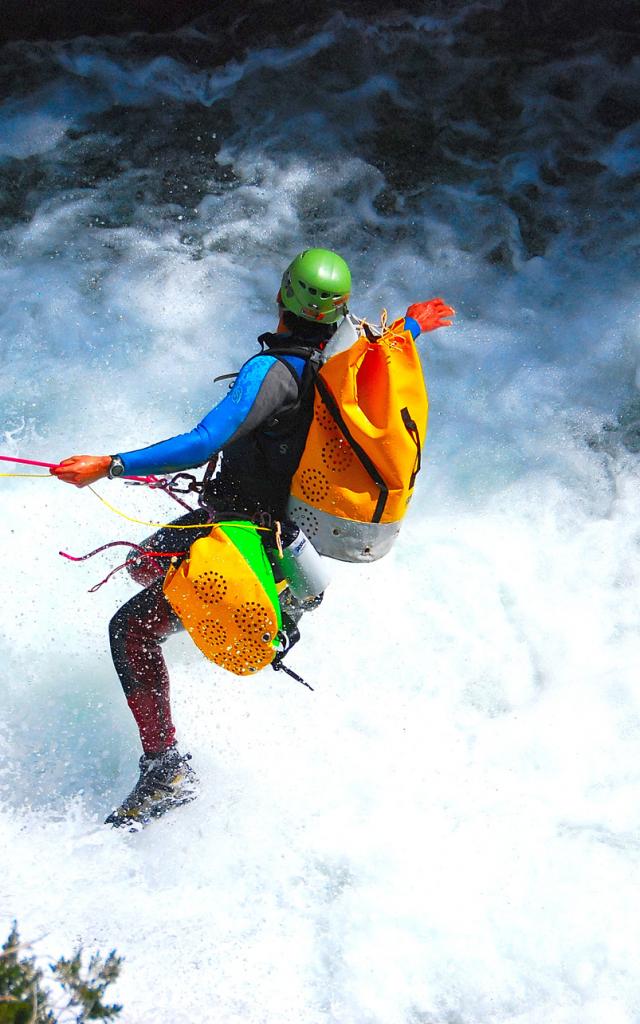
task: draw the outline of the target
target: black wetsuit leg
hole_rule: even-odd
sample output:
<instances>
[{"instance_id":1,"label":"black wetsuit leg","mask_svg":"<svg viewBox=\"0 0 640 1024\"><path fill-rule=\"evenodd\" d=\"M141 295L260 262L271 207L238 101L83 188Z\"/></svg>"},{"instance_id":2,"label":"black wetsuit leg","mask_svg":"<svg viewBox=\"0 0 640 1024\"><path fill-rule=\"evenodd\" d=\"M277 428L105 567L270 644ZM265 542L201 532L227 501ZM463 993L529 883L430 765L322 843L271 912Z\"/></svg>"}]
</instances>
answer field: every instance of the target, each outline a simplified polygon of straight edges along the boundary
<instances>
[{"instance_id":1,"label":"black wetsuit leg","mask_svg":"<svg viewBox=\"0 0 640 1024\"><path fill-rule=\"evenodd\" d=\"M135 580L145 585L145 589L121 607L110 622L109 631L112 657L128 703L136 721L145 754L156 754L168 749L175 741L175 730L171 717L169 677L161 646L168 636L185 628L161 591L169 560L144 558L133 548L130 557L129 571ZM209 532L208 514L201 508L176 520L174 525L203 524L201 529L186 530L167 527L160 530L140 546L146 549L161 552L187 552L192 543Z\"/></svg>"}]
</instances>

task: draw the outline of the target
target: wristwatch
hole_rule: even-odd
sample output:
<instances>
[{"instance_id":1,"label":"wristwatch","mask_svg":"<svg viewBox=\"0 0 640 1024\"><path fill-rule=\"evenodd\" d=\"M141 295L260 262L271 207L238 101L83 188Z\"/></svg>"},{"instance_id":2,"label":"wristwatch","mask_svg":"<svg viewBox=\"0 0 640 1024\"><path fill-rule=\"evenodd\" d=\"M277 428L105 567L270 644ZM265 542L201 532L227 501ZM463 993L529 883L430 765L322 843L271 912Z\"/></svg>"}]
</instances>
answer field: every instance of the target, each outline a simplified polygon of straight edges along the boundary
<instances>
[{"instance_id":1,"label":"wristwatch","mask_svg":"<svg viewBox=\"0 0 640 1024\"><path fill-rule=\"evenodd\" d=\"M124 474L125 470L124 464L121 458L117 455L111 457L111 461L108 473L108 478L113 479L121 476Z\"/></svg>"}]
</instances>

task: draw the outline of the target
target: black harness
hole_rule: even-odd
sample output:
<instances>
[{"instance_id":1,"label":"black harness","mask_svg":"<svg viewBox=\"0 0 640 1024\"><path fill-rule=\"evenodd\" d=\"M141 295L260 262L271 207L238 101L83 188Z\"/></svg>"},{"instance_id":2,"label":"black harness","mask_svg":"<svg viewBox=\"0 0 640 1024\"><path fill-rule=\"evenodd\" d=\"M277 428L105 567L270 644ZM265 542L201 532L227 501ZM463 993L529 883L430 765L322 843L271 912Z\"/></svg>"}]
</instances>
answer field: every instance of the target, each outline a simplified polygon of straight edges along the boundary
<instances>
[{"instance_id":1,"label":"black harness","mask_svg":"<svg viewBox=\"0 0 640 1024\"><path fill-rule=\"evenodd\" d=\"M282 340L286 335L267 332L257 337L261 347L261 352L256 354L253 358L259 358L263 356L272 356L288 370L296 385L298 393L296 400L283 408L273 419L266 424L269 431L280 426L286 418L299 412L303 401L312 389L317 377L318 372L324 360L321 350L317 347L295 343L287 346L282 346ZM301 379L287 360L286 356L294 356L304 359L305 363Z\"/></svg>"},{"instance_id":2,"label":"black harness","mask_svg":"<svg viewBox=\"0 0 640 1024\"><path fill-rule=\"evenodd\" d=\"M316 377L323 360L321 346L290 334L266 332L257 339L262 349L251 358L256 359L270 356L285 366L296 385L296 396L257 428L225 449L220 472L214 477L215 462L208 465L203 483L202 503L209 507L231 509L250 518L266 512L274 519L284 519L291 481L300 461L312 419ZM305 361L301 375L287 361L287 356L295 356ZM229 374L224 379L234 379L238 374Z\"/></svg>"}]
</instances>

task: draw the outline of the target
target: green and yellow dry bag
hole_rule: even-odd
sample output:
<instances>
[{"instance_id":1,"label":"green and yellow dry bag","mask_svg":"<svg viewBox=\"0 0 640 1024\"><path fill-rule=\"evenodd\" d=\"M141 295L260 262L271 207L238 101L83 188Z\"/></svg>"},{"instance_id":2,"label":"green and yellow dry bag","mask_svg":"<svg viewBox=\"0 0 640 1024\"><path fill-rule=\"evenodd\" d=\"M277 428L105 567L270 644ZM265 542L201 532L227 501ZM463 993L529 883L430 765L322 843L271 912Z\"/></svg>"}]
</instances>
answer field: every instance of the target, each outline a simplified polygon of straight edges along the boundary
<instances>
[{"instance_id":1,"label":"green and yellow dry bag","mask_svg":"<svg viewBox=\"0 0 640 1024\"><path fill-rule=\"evenodd\" d=\"M187 557L177 566L170 568L163 586L163 592L194 641L206 657L221 667L239 675L253 674L271 663L278 651L278 636L282 623L277 591L272 571L256 526L246 521L215 524L209 534L194 542Z\"/></svg>"}]
</instances>

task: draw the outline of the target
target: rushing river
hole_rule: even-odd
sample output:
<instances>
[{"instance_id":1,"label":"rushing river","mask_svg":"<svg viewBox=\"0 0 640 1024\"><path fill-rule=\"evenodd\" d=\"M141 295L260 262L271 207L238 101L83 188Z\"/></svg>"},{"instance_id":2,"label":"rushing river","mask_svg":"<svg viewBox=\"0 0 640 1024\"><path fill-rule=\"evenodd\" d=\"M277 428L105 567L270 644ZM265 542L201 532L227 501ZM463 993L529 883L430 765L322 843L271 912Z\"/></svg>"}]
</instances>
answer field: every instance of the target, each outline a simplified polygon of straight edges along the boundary
<instances>
[{"instance_id":1,"label":"rushing river","mask_svg":"<svg viewBox=\"0 0 640 1024\"><path fill-rule=\"evenodd\" d=\"M457 309L456 325L420 340L432 406L427 456L410 515L392 555L372 566L337 565L323 606L307 619L291 664L315 686L314 694L272 672L241 681L206 663L184 636L167 644L179 736L204 782L201 799L136 836L109 831L100 822L136 777L137 735L108 655L106 624L135 586L120 575L94 595L86 590L114 564L106 555L77 567L57 556L61 549L78 555L110 539L141 540L150 530L119 517L92 494L40 479L0 479L3 517L0 766L0 923L6 935L13 916L40 953L115 947L126 960L117 990L126 1024L632 1024L640 1019L640 798L640 568L640 403L636 379L639 333L640 62L620 32L507 57L483 40L481 17L499 7L476 4L473 32L459 4L441 14L364 21L336 15L317 30L222 62L205 22L173 35L8 44L0 53L0 454L54 461L71 454L129 450L191 428L225 392L212 378L236 369L274 322L274 298L285 263L307 244L336 248L353 266L353 311L376 320L383 306L399 316L410 302L440 295ZM175 514L171 501L141 489L104 481L95 489L129 517L160 522Z\"/></svg>"}]
</instances>

